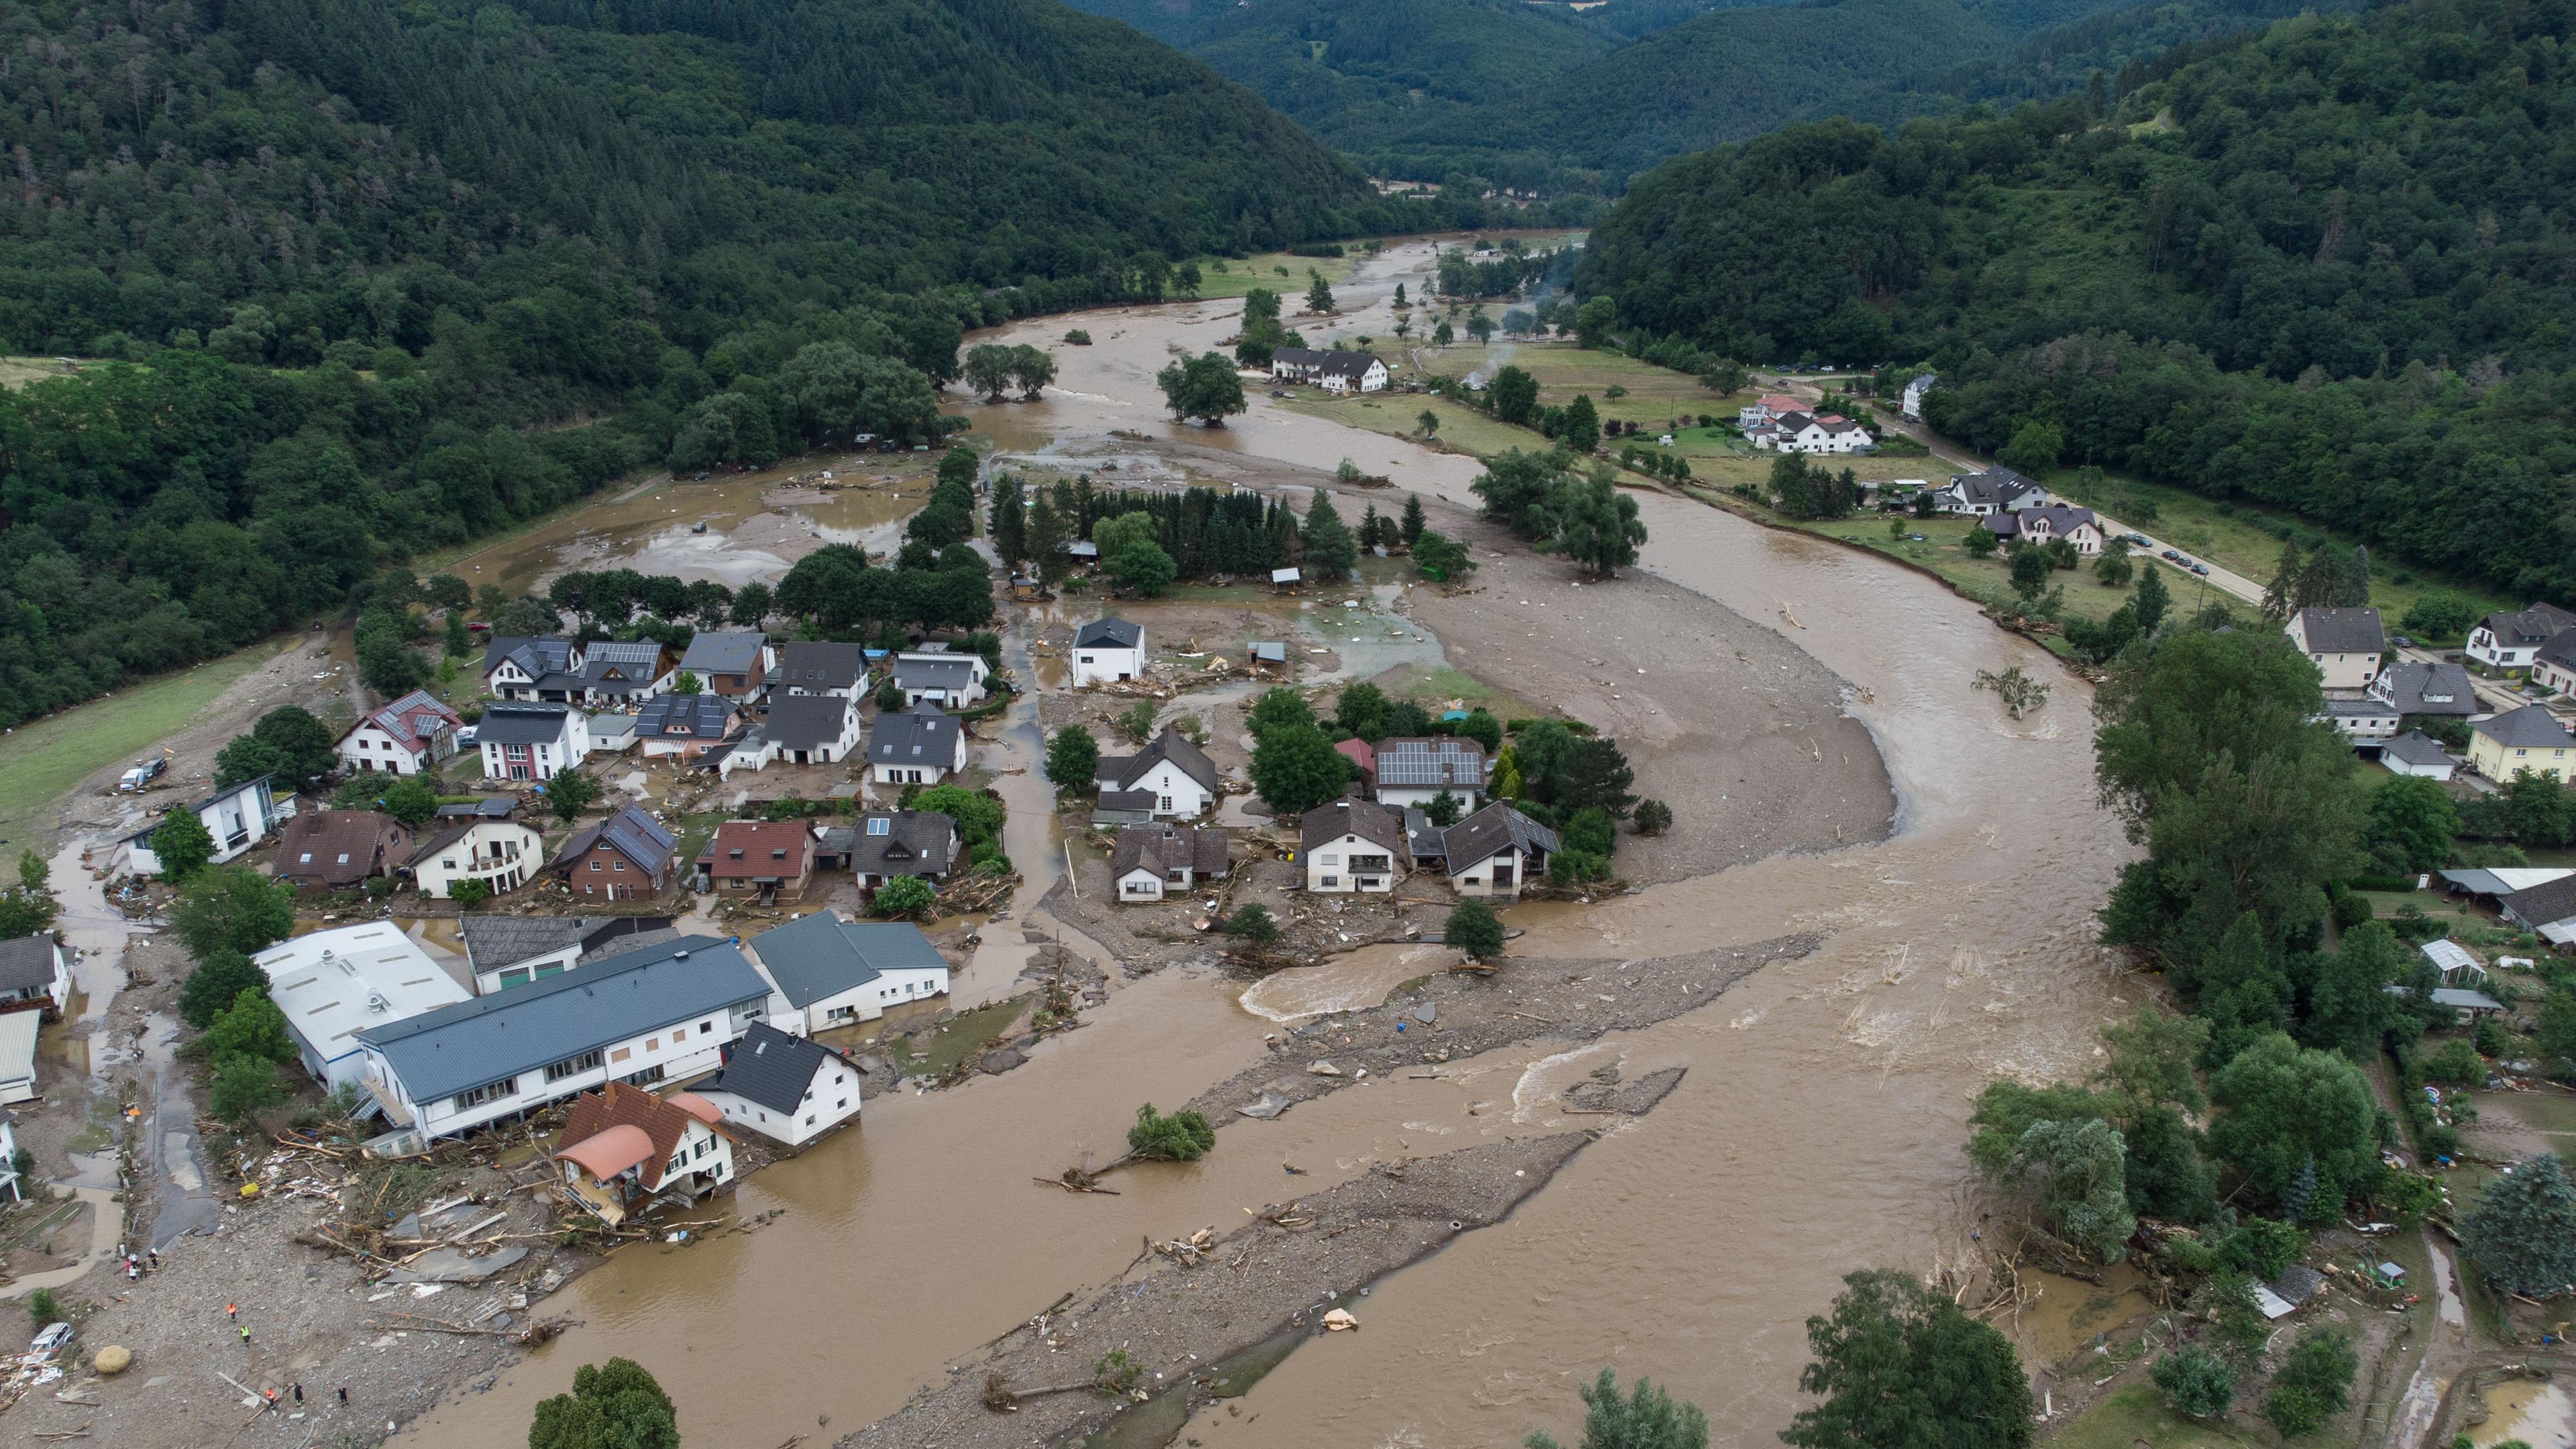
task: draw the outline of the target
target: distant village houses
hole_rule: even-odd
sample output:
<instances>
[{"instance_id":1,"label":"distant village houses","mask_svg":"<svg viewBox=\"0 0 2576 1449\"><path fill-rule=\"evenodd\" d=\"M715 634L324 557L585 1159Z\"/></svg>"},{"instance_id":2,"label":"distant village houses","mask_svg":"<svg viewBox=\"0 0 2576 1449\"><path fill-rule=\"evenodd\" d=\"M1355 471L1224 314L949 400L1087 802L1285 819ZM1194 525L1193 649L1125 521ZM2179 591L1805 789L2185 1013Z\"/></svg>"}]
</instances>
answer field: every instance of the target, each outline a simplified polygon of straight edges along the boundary
<instances>
[{"instance_id":1,"label":"distant village houses","mask_svg":"<svg viewBox=\"0 0 2576 1449\"><path fill-rule=\"evenodd\" d=\"M2062 538L2082 557L2099 557L2105 546L2105 537L2096 515L2090 509L2060 504L2045 504L1983 514L1979 526L2001 538L2040 546Z\"/></svg>"},{"instance_id":2,"label":"distant village houses","mask_svg":"<svg viewBox=\"0 0 2576 1449\"><path fill-rule=\"evenodd\" d=\"M1299 348L1278 348L1273 351L1271 366L1272 379L1305 383L1339 394L1365 393L1385 390L1392 377L1382 360L1370 353L1342 350L1318 350Z\"/></svg>"},{"instance_id":3,"label":"distant village houses","mask_svg":"<svg viewBox=\"0 0 2576 1449\"><path fill-rule=\"evenodd\" d=\"M2489 668L2500 671L2516 671L2530 668L2542 647L2576 624L2576 614L2552 604L2538 603L2520 611L2490 613L2468 632L2463 653Z\"/></svg>"}]
</instances>

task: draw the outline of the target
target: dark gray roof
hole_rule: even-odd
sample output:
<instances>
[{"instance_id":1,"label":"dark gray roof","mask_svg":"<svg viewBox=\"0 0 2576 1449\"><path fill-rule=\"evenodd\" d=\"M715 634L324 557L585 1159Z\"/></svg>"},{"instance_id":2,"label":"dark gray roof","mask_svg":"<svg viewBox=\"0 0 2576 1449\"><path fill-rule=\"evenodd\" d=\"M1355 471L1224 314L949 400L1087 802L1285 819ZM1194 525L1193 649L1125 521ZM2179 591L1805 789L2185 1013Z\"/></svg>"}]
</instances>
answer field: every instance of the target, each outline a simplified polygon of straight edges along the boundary
<instances>
[{"instance_id":1,"label":"dark gray roof","mask_svg":"<svg viewBox=\"0 0 2576 1449\"><path fill-rule=\"evenodd\" d=\"M55 976L54 939L48 932L0 941L0 989L13 990L37 987L50 988Z\"/></svg>"},{"instance_id":2,"label":"dark gray roof","mask_svg":"<svg viewBox=\"0 0 2576 1449\"><path fill-rule=\"evenodd\" d=\"M629 917L615 919L611 924L620 929L602 929L585 938L585 951L573 962L576 967L586 966L627 954L685 939L684 933L669 925L667 917Z\"/></svg>"},{"instance_id":3,"label":"dark gray roof","mask_svg":"<svg viewBox=\"0 0 2576 1449\"><path fill-rule=\"evenodd\" d=\"M2530 705L2471 724L2471 729L2488 736L2507 748L2563 748L2576 746L2576 738L2541 705Z\"/></svg>"},{"instance_id":4,"label":"dark gray roof","mask_svg":"<svg viewBox=\"0 0 2576 1449\"><path fill-rule=\"evenodd\" d=\"M571 638L560 636L497 636L488 641L484 669L487 675L506 659L514 661L531 676L538 677L567 671L576 646Z\"/></svg>"},{"instance_id":5,"label":"dark gray roof","mask_svg":"<svg viewBox=\"0 0 2576 1449\"><path fill-rule=\"evenodd\" d=\"M780 991L797 1009L864 984L890 969L947 969L947 964L918 928L908 923L849 923L826 909L753 937L748 943Z\"/></svg>"},{"instance_id":6,"label":"dark gray roof","mask_svg":"<svg viewBox=\"0 0 2576 1449\"><path fill-rule=\"evenodd\" d=\"M460 925L469 965L477 973L486 973L581 942L600 918L557 916L499 916L471 913L462 917Z\"/></svg>"},{"instance_id":7,"label":"dark gray roof","mask_svg":"<svg viewBox=\"0 0 2576 1449\"><path fill-rule=\"evenodd\" d=\"M2500 643L2509 647L2526 647L2549 640L2576 624L2576 614L2554 605L2539 603L2517 612L2498 612L2487 615L2480 625L2496 636Z\"/></svg>"},{"instance_id":8,"label":"dark gray roof","mask_svg":"<svg viewBox=\"0 0 2576 1449\"><path fill-rule=\"evenodd\" d=\"M2090 509L2061 504L2048 504L1988 516L1981 523L1985 529L2007 538L2037 531L2031 526L2040 519L2048 520L2050 537L2063 537L2082 524L2098 524L2097 516Z\"/></svg>"},{"instance_id":9,"label":"dark gray roof","mask_svg":"<svg viewBox=\"0 0 2576 1449\"><path fill-rule=\"evenodd\" d=\"M1400 811L1359 797L1345 797L1304 813L1300 818L1301 848L1309 851L1342 835L1355 833L1366 840L1396 850L1407 850L1408 838Z\"/></svg>"},{"instance_id":10,"label":"dark gray roof","mask_svg":"<svg viewBox=\"0 0 2576 1449\"><path fill-rule=\"evenodd\" d=\"M866 668L863 645L818 641L797 641L780 645L778 670L774 678L779 684L813 689L853 689Z\"/></svg>"},{"instance_id":11,"label":"dark gray roof","mask_svg":"<svg viewBox=\"0 0 2576 1449\"><path fill-rule=\"evenodd\" d=\"M1108 647L1134 649L1141 646L1143 632L1141 626L1114 616L1106 616L1084 625L1074 636L1073 647Z\"/></svg>"},{"instance_id":12,"label":"dark gray roof","mask_svg":"<svg viewBox=\"0 0 2576 1449\"><path fill-rule=\"evenodd\" d=\"M678 1022L766 999L769 985L732 944L700 936L628 952L583 969L359 1032L359 1040L384 1055L413 1101L424 1103L585 1053Z\"/></svg>"},{"instance_id":13,"label":"dark gray roof","mask_svg":"<svg viewBox=\"0 0 2576 1449\"><path fill-rule=\"evenodd\" d=\"M660 738L686 738L708 741L722 740L732 724L732 704L724 696L716 694L679 695L665 693L647 702L636 718L634 734L639 741Z\"/></svg>"},{"instance_id":14,"label":"dark gray roof","mask_svg":"<svg viewBox=\"0 0 2576 1449\"><path fill-rule=\"evenodd\" d=\"M935 877L945 874L953 861L957 842L954 820L936 811L873 812L845 831L849 838L846 845L854 873L893 875L911 874Z\"/></svg>"},{"instance_id":15,"label":"dark gray roof","mask_svg":"<svg viewBox=\"0 0 2576 1449\"><path fill-rule=\"evenodd\" d=\"M637 806L625 806L601 825L588 827L572 836L557 854L550 868L563 870L587 854L594 845L606 841L644 872L658 889L663 883L676 845L674 837Z\"/></svg>"},{"instance_id":16,"label":"dark gray roof","mask_svg":"<svg viewBox=\"0 0 2576 1449\"><path fill-rule=\"evenodd\" d=\"M1964 504L1975 506L2001 507L2031 491L2041 489L2041 485L2009 468L1998 465L1980 472L1952 476L1951 485L1958 490Z\"/></svg>"},{"instance_id":17,"label":"dark gray roof","mask_svg":"<svg viewBox=\"0 0 2576 1449\"><path fill-rule=\"evenodd\" d=\"M2481 708L2468 672L2459 664L2401 660L2386 668L2372 685L2373 692L2390 701L2401 713L2464 717L2480 712ZM2576 632L2560 636L2576 645ZM2549 647L2558 648L2557 639Z\"/></svg>"},{"instance_id":18,"label":"dark gray roof","mask_svg":"<svg viewBox=\"0 0 2576 1449\"><path fill-rule=\"evenodd\" d=\"M2372 698L2357 699L2331 699L2326 702L2326 712L2329 717L2339 719L2366 719L2381 718L2392 719L2400 712L2394 705Z\"/></svg>"},{"instance_id":19,"label":"dark gray roof","mask_svg":"<svg viewBox=\"0 0 2576 1449\"><path fill-rule=\"evenodd\" d=\"M1095 815L1102 812L1150 814L1158 802L1154 791L1121 791L1104 789L1098 795Z\"/></svg>"},{"instance_id":20,"label":"dark gray roof","mask_svg":"<svg viewBox=\"0 0 2576 1449\"><path fill-rule=\"evenodd\" d=\"M1142 751L1127 757L1104 757L1099 763L1095 778L1107 788L1122 791L1133 788L1155 765L1167 760L1208 791L1217 791L1221 778L1211 759L1190 739L1169 725Z\"/></svg>"},{"instance_id":21,"label":"dark gray roof","mask_svg":"<svg viewBox=\"0 0 2576 1449\"><path fill-rule=\"evenodd\" d=\"M2325 1280L2320 1272L2300 1264L2291 1264L2285 1268L2275 1280L2265 1286L2275 1295L2294 1307L2304 1303L2317 1292Z\"/></svg>"},{"instance_id":22,"label":"dark gray roof","mask_svg":"<svg viewBox=\"0 0 2576 1449\"><path fill-rule=\"evenodd\" d=\"M1445 832L1446 866L1452 874L1475 865L1504 850L1515 846L1525 853L1555 854L1560 849L1557 834L1499 800L1458 821Z\"/></svg>"},{"instance_id":23,"label":"dark gray roof","mask_svg":"<svg viewBox=\"0 0 2576 1449\"><path fill-rule=\"evenodd\" d=\"M928 703L909 711L879 715L866 743L866 759L873 764L935 763L944 768L953 768L960 721Z\"/></svg>"},{"instance_id":24,"label":"dark gray roof","mask_svg":"<svg viewBox=\"0 0 2576 1449\"><path fill-rule=\"evenodd\" d=\"M981 663L980 656L968 654L904 655L895 658L893 676L900 688L949 690L963 688L975 682L977 665Z\"/></svg>"},{"instance_id":25,"label":"dark gray roof","mask_svg":"<svg viewBox=\"0 0 2576 1449\"><path fill-rule=\"evenodd\" d=\"M726 1048L726 1063L719 1075L700 1084L700 1090L724 1091L785 1115L798 1111L818 1071L828 1063L845 1060L840 1054L809 1039L792 1035L763 1022L752 1022L739 1040Z\"/></svg>"},{"instance_id":26,"label":"dark gray roof","mask_svg":"<svg viewBox=\"0 0 2576 1449\"><path fill-rule=\"evenodd\" d=\"M2298 618L2307 649L2313 653L2354 653L2377 654L2385 650L2386 638L2379 610L2372 607L2310 607L2299 610Z\"/></svg>"},{"instance_id":27,"label":"dark gray roof","mask_svg":"<svg viewBox=\"0 0 2576 1449\"><path fill-rule=\"evenodd\" d=\"M2533 929L2576 917L2576 876L2568 876L2499 897L2497 903L2503 913Z\"/></svg>"},{"instance_id":28,"label":"dark gray roof","mask_svg":"<svg viewBox=\"0 0 2576 1449\"><path fill-rule=\"evenodd\" d=\"M702 675L711 673L748 674L759 660L766 641L765 634L757 631L700 633L695 636L678 667Z\"/></svg>"},{"instance_id":29,"label":"dark gray roof","mask_svg":"<svg viewBox=\"0 0 2576 1449\"><path fill-rule=\"evenodd\" d=\"M767 739L786 749L809 748L841 739L855 714L857 703L853 698L838 695L772 696L765 730Z\"/></svg>"},{"instance_id":30,"label":"dark gray roof","mask_svg":"<svg viewBox=\"0 0 2576 1449\"><path fill-rule=\"evenodd\" d=\"M480 818L489 819L509 819L519 804L515 797L505 796L481 797L474 801L440 805L436 808L438 817L444 819Z\"/></svg>"},{"instance_id":31,"label":"dark gray roof","mask_svg":"<svg viewBox=\"0 0 2576 1449\"><path fill-rule=\"evenodd\" d=\"M1402 814L1411 853L1417 862L1446 859L1445 831L1432 823L1427 812L1417 807L1403 807Z\"/></svg>"},{"instance_id":32,"label":"dark gray roof","mask_svg":"<svg viewBox=\"0 0 2576 1449\"><path fill-rule=\"evenodd\" d=\"M1372 353L1343 350L1320 350L1296 348L1283 348L1274 350L1273 361L1295 367L1308 367L1323 373L1357 378L1363 376L1378 359Z\"/></svg>"},{"instance_id":33,"label":"dark gray roof","mask_svg":"<svg viewBox=\"0 0 2576 1449\"><path fill-rule=\"evenodd\" d=\"M1175 870L1187 869L1202 877L1223 877L1228 869L1228 840L1223 830L1152 824L1127 826L1118 834L1111 865L1113 881L1141 867L1161 877Z\"/></svg>"},{"instance_id":34,"label":"dark gray roof","mask_svg":"<svg viewBox=\"0 0 2576 1449\"><path fill-rule=\"evenodd\" d=\"M1454 786L1481 790L1487 782L1489 766L1480 742L1457 736L1391 738L1374 744L1374 771L1378 785L1422 788Z\"/></svg>"},{"instance_id":35,"label":"dark gray roof","mask_svg":"<svg viewBox=\"0 0 2576 1449\"><path fill-rule=\"evenodd\" d=\"M2419 731L2411 731L2404 735L2387 741L2382 748L2383 756L2392 756L2406 763L2426 766L2454 763L2453 759L2439 742L2432 740Z\"/></svg>"},{"instance_id":36,"label":"dark gray roof","mask_svg":"<svg viewBox=\"0 0 2576 1449\"><path fill-rule=\"evenodd\" d=\"M481 744L534 744L555 742L566 733L569 705L497 701L487 705L477 726L476 743Z\"/></svg>"}]
</instances>

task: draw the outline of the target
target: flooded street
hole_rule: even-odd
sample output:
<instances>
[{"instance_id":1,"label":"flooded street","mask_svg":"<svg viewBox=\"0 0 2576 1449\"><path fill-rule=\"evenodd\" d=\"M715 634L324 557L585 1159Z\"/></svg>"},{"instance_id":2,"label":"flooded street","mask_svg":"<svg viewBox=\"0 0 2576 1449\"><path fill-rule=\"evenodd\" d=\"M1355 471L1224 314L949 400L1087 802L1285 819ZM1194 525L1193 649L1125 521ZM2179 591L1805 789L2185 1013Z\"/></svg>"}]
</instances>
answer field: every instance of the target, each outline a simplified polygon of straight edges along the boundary
<instances>
[{"instance_id":1,"label":"flooded street","mask_svg":"<svg viewBox=\"0 0 2576 1449\"><path fill-rule=\"evenodd\" d=\"M766 1228L690 1247L629 1247L547 1304L584 1325L406 1432L412 1443L516 1443L536 1398L564 1389L576 1365L626 1353L653 1369L678 1401L683 1433L729 1444L825 1443L893 1410L963 1353L1129 1263L1139 1238L1241 1225L1247 1212L1347 1180L1373 1162L1600 1123L1562 1112L1556 1090L1606 1061L1689 1068L1678 1091L1586 1151L1512 1217L1383 1282L1356 1310L1364 1330L1308 1342L1242 1398L1198 1416L1186 1433L1207 1446L1502 1446L1540 1427L1569 1438L1581 1412L1572 1390L1606 1365L1656 1378L1709 1411L1717 1444L1766 1445L1794 1412L1805 1317L1826 1309L1843 1272L1882 1264L1921 1270L1966 1258L1978 1206L1960 1143L1970 1096L1988 1076L2073 1074L2092 1062L2095 1025L2127 1009L2092 915L2128 847L2093 802L2088 691L1928 577L1684 500L1642 494L1648 569L1779 631L1850 685L1849 709L1877 742L1899 802L1891 840L1772 858L1600 903L1516 908L1514 956L1622 960L1823 932L1820 952L1754 976L1703 1010L1571 1050L1543 1041L1449 1064L1436 1080L1371 1080L1268 1121L1231 1123L1203 1163L1116 1173L1117 1197L1070 1196L1029 1179L1116 1156L1138 1102L1172 1105L1254 1062L1283 1022L1375 1000L1443 962L1426 947L1379 946L1253 987L1179 970L1127 985L1078 1032L1040 1044L1022 1069L945 1093L871 1101L865 1126L745 1181L735 1211L789 1210ZM1199 352L1232 332L1238 301L1035 319L994 337L1051 346L1063 378L1045 402L968 409L1006 450L1051 456L1159 449L1200 478L1319 483L1340 458L1463 505L1476 462L1256 404L1222 431L1171 425L1151 382L1175 344ZM1383 296L1427 277L1429 249L1412 243L1340 286L1348 331L1388 334ZM1969 686L1975 671L2016 662L2054 681L2049 705L2017 724ZM1032 879L1049 822L1035 770L1000 782L1014 806L1010 852ZM961 1005L1007 978L1025 900L957 984ZM1034 726L1015 709L995 764L1036 765ZM1098 346L1054 347L1067 326L1087 327ZM1651 703L1652 677L1622 689Z\"/></svg>"}]
</instances>

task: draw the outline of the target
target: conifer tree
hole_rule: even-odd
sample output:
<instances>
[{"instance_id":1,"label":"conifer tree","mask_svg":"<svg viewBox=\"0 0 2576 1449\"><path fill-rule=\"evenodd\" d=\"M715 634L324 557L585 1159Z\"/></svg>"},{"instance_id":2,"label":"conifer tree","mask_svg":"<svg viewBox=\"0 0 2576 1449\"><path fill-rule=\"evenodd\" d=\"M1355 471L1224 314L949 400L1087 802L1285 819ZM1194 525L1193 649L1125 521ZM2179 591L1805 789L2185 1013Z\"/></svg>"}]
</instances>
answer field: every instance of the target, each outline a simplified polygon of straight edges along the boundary
<instances>
[{"instance_id":1,"label":"conifer tree","mask_svg":"<svg viewBox=\"0 0 2576 1449\"><path fill-rule=\"evenodd\" d=\"M2576 1282L2576 1188L2571 1188L2561 1160L2554 1154L2540 1154L2523 1161L2480 1193L2476 1206L2462 1224L2463 1245L2489 1282L2502 1290L2532 1295L2553 1292Z\"/></svg>"},{"instance_id":2,"label":"conifer tree","mask_svg":"<svg viewBox=\"0 0 2576 1449\"><path fill-rule=\"evenodd\" d=\"M1325 581L1339 581L1350 576L1356 564L1356 549L1349 530L1339 517L1328 490L1318 490L1305 518L1301 534L1306 567L1311 577Z\"/></svg>"}]
</instances>

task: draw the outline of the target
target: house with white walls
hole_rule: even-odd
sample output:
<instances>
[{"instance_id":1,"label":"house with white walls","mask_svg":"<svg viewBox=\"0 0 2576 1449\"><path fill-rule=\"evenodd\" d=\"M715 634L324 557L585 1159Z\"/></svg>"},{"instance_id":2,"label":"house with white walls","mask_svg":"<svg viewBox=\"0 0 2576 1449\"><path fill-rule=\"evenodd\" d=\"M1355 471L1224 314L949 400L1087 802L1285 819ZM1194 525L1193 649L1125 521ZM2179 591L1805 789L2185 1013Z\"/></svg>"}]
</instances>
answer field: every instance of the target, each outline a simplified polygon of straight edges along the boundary
<instances>
[{"instance_id":1,"label":"house with white walls","mask_svg":"<svg viewBox=\"0 0 2576 1449\"><path fill-rule=\"evenodd\" d=\"M693 1087L695 1094L716 1106L727 1125L753 1132L788 1147L801 1147L862 1116L860 1067L843 1052L808 1038L785 1033L765 1022L756 1022L727 1051L723 1071Z\"/></svg>"},{"instance_id":2,"label":"house with white walls","mask_svg":"<svg viewBox=\"0 0 2576 1449\"><path fill-rule=\"evenodd\" d=\"M457 753L462 720L454 711L426 691L413 691L361 716L335 745L345 772L410 775L429 770Z\"/></svg>"},{"instance_id":3,"label":"house with white walls","mask_svg":"<svg viewBox=\"0 0 2576 1449\"><path fill-rule=\"evenodd\" d=\"M1099 758L1096 768L1096 783L1104 796L1150 796L1153 819L1194 819L1215 806L1222 778L1212 761L1194 741L1169 725L1137 755Z\"/></svg>"},{"instance_id":4,"label":"house with white walls","mask_svg":"<svg viewBox=\"0 0 2576 1449\"><path fill-rule=\"evenodd\" d=\"M356 1037L366 1028L390 1025L469 999L472 993L392 921L379 921L296 936L251 958L269 980L269 996L283 1014L306 1071L331 1089L362 1079L365 1055Z\"/></svg>"},{"instance_id":5,"label":"house with white walls","mask_svg":"<svg viewBox=\"0 0 2576 1449\"><path fill-rule=\"evenodd\" d=\"M1078 689L1094 684L1123 682L1141 678L1144 674L1145 644L1143 627L1112 615L1084 624L1076 633L1070 655L1070 687Z\"/></svg>"},{"instance_id":6,"label":"house with white walls","mask_svg":"<svg viewBox=\"0 0 2576 1449\"><path fill-rule=\"evenodd\" d=\"M218 790L196 801L172 808L194 815L206 829L214 844L211 864L228 864L276 833L280 822L294 813L292 796L281 802L273 793L270 776L263 776ZM152 836L168 818L167 813L122 841L132 874L149 876L161 874L161 863L152 848Z\"/></svg>"},{"instance_id":7,"label":"house with white walls","mask_svg":"<svg viewBox=\"0 0 2576 1449\"><path fill-rule=\"evenodd\" d=\"M951 969L923 933L909 922L851 922L825 909L752 937L746 946L775 990L764 1017L782 1030L803 1035L878 1019L891 1009L948 995Z\"/></svg>"},{"instance_id":8,"label":"house with white walls","mask_svg":"<svg viewBox=\"0 0 2576 1449\"><path fill-rule=\"evenodd\" d=\"M497 702L488 705L477 724L476 742L482 754L486 779L541 783L561 771L576 768L587 758L590 749L586 715L566 704Z\"/></svg>"}]
</instances>

